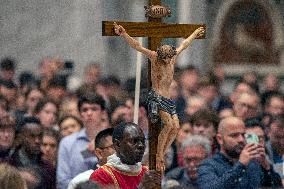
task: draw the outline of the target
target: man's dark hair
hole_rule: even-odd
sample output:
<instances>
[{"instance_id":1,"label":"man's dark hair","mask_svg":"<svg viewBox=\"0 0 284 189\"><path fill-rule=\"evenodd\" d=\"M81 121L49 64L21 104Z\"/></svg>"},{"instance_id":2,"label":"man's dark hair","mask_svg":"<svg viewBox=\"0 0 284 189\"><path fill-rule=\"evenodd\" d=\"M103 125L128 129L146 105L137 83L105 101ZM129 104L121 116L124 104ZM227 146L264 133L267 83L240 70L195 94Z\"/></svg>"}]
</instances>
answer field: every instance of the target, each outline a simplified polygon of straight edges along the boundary
<instances>
[{"instance_id":1,"label":"man's dark hair","mask_svg":"<svg viewBox=\"0 0 284 189\"><path fill-rule=\"evenodd\" d=\"M39 100L34 109L34 113L37 114L41 111L42 111L42 110L46 104L50 103L54 104L57 110L58 110L58 106L53 100L49 99L43 99Z\"/></svg>"},{"instance_id":2,"label":"man's dark hair","mask_svg":"<svg viewBox=\"0 0 284 189\"><path fill-rule=\"evenodd\" d=\"M121 122L120 124L115 127L113 132L112 139L114 141L116 140L121 141L123 139L123 135L126 128L130 126L133 126L138 127L138 125L134 123L130 122Z\"/></svg>"},{"instance_id":3,"label":"man's dark hair","mask_svg":"<svg viewBox=\"0 0 284 189\"><path fill-rule=\"evenodd\" d=\"M85 103L92 104L96 104L100 105L101 109L104 110L105 110L105 101L100 95L94 94L88 94L90 95L85 95L79 98L78 103L78 109L80 113L80 110L83 104Z\"/></svg>"},{"instance_id":4,"label":"man's dark hair","mask_svg":"<svg viewBox=\"0 0 284 189\"><path fill-rule=\"evenodd\" d=\"M219 120L218 116L215 111L207 109L201 109L199 110L193 114L190 120L192 125L193 125L199 122L200 121L206 121L212 123L213 123L214 128L217 132L218 124L219 124Z\"/></svg>"},{"instance_id":5,"label":"man's dark hair","mask_svg":"<svg viewBox=\"0 0 284 189\"><path fill-rule=\"evenodd\" d=\"M35 124L40 126L41 128L41 125L40 120L36 117L32 116L28 116L26 117L25 117L18 123L17 128L17 133L21 132L25 127L27 124Z\"/></svg>"},{"instance_id":6,"label":"man's dark hair","mask_svg":"<svg viewBox=\"0 0 284 189\"><path fill-rule=\"evenodd\" d=\"M52 87L57 88L55 87L61 88L65 90L66 90L67 86L67 78L63 76L59 75L54 76L49 82L48 85L49 88L54 88Z\"/></svg>"},{"instance_id":7,"label":"man's dark hair","mask_svg":"<svg viewBox=\"0 0 284 189\"><path fill-rule=\"evenodd\" d=\"M247 128L251 128L260 127L264 132L265 128L264 126L258 118L249 118L251 119L247 119L245 122L245 127Z\"/></svg>"},{"instance_id":8,"label":"man's dark hair","mask_svg":"<svg viewBox=\"0 0 284 189\"><path fill-rule=\"evenodd\" d=\"M10 81L4 80L0 80L0 85L6 87L4 88L13 89L17 89L17 87L15 83Z\"/></svg>"},{"instance_id":9,"label":"man's dark hair","mask_svg":"<svg viewBox=\"0 0 284 189\"><path fill-rule=\"evenodd\" d=\"M114 129L112 128L108 128L106 129L105 129L99 132L96 137L95 140L95 148L102 148L104 147L103 144L105 138L109 136L112 136L113 134Z\"/></svg>"},{"instance_id":10,"label":"man's dark hair","mask_svg":"<svg viewBox=\"0 0 284 189\"><path fill-rule=\"evenodd\" d=\"M18 78L20 88L21 87L25 85L32 86L40 86L37 84L39 84L35 77L33 73L29 71L23 71L25 72L21 72Z\"/></svg>"},{"instance_id":11,"label":"man's dark hair","mask_svg":"<svg viewBox=\"0 0 284 189\"><path fill-rule=\"evenodd\" d=\"M1 70L13 70L14 72L16 65L15 60L13 58L7 57L5 58L4 58L1 60L0 67Z\"/></svg>"}]
</instances>

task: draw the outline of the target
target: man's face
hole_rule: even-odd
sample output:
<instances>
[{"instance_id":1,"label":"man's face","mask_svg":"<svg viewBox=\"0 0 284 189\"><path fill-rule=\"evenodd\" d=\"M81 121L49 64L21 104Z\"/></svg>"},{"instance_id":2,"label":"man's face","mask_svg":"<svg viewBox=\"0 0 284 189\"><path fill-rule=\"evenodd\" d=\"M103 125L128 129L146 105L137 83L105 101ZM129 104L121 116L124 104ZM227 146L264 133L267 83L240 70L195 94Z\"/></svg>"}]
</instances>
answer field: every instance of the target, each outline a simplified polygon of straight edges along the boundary
<instances>
[{"instance_id":1,"label":"man's face","mask_svg":"<svg viewBox=\"0 0 284 189\"><path fill-rule=\"evenodd\" d=\"M284 152L284 130L283 125L279 125L282 123L278 122L275 122L271 123L269 134L270 139L273 149L275 149L279 154L283 154Z\"/></svg>"},{"instance_id":2,"label":"man's face","mask_svg":"<svg viewBox=\"0 0 284 189\"><path fill-rule=\"evenodd\" d=\"M9 149L12 145L14 140L15 134L15 132L13 128L9 127L7 128L0 128L0 150L4 150Z\"/></svg>"},{"instance_id":3,"label":"man's face","mask_svg":"<svg viewBox=\"0 0 284 189\"><path fill-rule=\"evenodd\" d=\"M245 127L243 123L241 122L236 122L234 123L228 123L227 127L224 129L223 134L218 133L217 135L217 139L221 147L221 151L222 151L227 155L232 158L238 158L246 143L245 142L244 133L245 135Z\"/></svg>"},{"instance_id":4,"label":"man's face","mask_svg":"<svg viewBox=\"0 0 284 189\"><path fill-rule=\"evenodd\" d=\"M186 147L183 151L183 156L184 162L187 172L188 175L191 180L195 181L197 178L197 171L198 167L202 161L206 158L206 154L205 149L201 146L194 146L192 147Z\"/></svg>"},{"instance_id":5,"label":"man's face","mask_svg":"<svg viewBox=\"0 0 284 189\"><path fill-rule=\"evenodd\" d=\"M95 152L100 161L100 165L102 165L106 163L107 161L107 157L115 153L115 152L112 140L112 136L107 136L107 137L103 139L103 146L99 148L98 149L97 147Z\"/></svg>"},{"instance_id":6,"label":"man's face","mask_svg":"<svg viewBox=\"0 0 284 189\"><path fill-rule=\"evenodd\" d=\"M40 148L42 137L42 128L38 124L30 123L23 126L25 127L23 133L24 138L25 136L24 145L25 149L27 153L35 155L39 154L41 150Z\"/></svg>"},{"instance_id":7,"label":"man's face","mask_svg":"<svg viewBox=\"0 0 284 189\"><path fill-rule=\"evenodd\" d=\"M266 112L269 113L274 116L280 115L284 113L284 101L280 98L276 97L272 97L269 104L266 108Z\"/></svg>"},{"instance_id":8,"label":"man's face","mask_svg":"<svg viewBox=\"0 0 284 189\"><path fill-rule=\"evenodd\" d=\"M216 135L216 131L215 131L213 123L209 122L210 121L200 120L193 124L193 134L200 135L207 137L208 139L212 141L213 137Z\"/></svg>"},{"instance_id":9,"label":"man's face","mask_svg":"<svg viewBox=\"0 0 284 189\"><path fill-rule=\"evenodd\" d=\"M250 128L246 128L246 133L251 133L252 135L252 133L257 135L259 139L259 144L264 147L265 145L265 136L264 132L260 127L256 126L257 127Z\"/></svg>"},{"instance_id":10,"label":"man's face","mask_svg":"<svg viewBox=\"0 0 284 189\"><path fill-rule=\"evenodd\" d=\"M81 117L84 124L84 126L89 127L96 126L100 126L103 112L100 105L99 104L95 104L85 103L81 106L80 111Z\"/></svg>"},{"instance_id":11,"label":"man's face","mask_svg":"<svg viewBox=\"0 0 284 189\"><path fill-rule=\"evenodd\" d=\"M257 114L257 112L258 100L256 96L251 95L244 93L240 95L240 96L236 101L233 107L235 114L238 117L244 121L247 119L255 117Z\"/></svg>"},{"instance_id":12,"label":"man's face","mask_svg":"<svg viewBox=\"0 0 284 189\"><path fill-rule=\"evenodd\" d=\"M141 162L144 154L145 148L145 137L142 130L140 128L133 126L128 126L124 131L123 138L120 142L118 141L115 142L115 147L116 151L122 162L129 165L133 165L139 162Z\"/></svg>"}]
</instances>

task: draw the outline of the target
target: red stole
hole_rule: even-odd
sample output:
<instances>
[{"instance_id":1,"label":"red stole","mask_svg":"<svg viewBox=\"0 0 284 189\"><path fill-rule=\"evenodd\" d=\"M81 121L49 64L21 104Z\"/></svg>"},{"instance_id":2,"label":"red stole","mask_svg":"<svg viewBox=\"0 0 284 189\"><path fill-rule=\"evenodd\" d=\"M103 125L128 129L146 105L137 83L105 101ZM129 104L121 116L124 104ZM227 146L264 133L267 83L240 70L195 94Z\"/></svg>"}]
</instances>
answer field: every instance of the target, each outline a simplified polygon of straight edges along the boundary
<instances>
[{"instance_id":1,"label":"red stole","mask_svg":"<svg viewBox=\"0 0 284 189\"><path fill-rule=\"evenodd\" d=\"M132 173L120 171L108 165L104 165L98 169L94 171L90 177L90 180L94 181L99 184L103 186L113 185L117 189L136 189L140 182L144 174L144 173L148 171L148 167L144 166L142 166L141 172L137 173Z\"/></svg>"}]
</instances>

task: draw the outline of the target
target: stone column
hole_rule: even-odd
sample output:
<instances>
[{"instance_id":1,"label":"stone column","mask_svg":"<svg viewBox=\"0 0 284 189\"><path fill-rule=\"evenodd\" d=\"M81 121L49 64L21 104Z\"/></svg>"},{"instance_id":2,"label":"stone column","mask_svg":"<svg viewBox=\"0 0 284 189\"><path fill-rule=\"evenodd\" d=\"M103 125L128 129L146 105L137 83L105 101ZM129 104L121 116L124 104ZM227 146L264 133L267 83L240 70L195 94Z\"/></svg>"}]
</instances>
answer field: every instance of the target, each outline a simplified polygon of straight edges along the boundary
<instances>
[{"instance_id":1,"label":"stone column","mask_svg":"<svg viewBox=\"0 0 284 189\"><path fill-rule=\"evenodd\" d=\"M206 0L179 0L177 6L177 22L181 23L194 24L205 23L206 13ZM204 67L207 66L206 57L206 43L204 39L203 40L199 40L193 41L192 45L182 53L178 59L178 65L183 67L190 64L194 64L197 68L204 70ZM179 39L177 45L178 46L183 39Z\"/></svg>"}]
</instances>

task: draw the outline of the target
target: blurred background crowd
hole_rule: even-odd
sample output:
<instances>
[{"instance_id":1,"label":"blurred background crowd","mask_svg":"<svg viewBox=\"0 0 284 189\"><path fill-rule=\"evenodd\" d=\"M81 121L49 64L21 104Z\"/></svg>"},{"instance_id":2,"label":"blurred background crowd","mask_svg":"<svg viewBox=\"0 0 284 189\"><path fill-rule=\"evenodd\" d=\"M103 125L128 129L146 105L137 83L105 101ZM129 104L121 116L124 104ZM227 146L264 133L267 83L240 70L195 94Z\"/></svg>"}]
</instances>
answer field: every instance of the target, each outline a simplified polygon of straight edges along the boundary
<instances>
[{"instance_id":1,"label":"blurred background crowd","mask_svg":"<svg viewBox=\"0 0 284 189\"><path fill-rule=\"evenodd\" d=\"M38 65L37 73L25 71L15 77L16 62L11 56L1 59L0 67L0 162L9 164L16 167L25 179L29 188L56 188L66 188L71 179L80 173L95 168L99 162L94 145L95 136L90 135L87 130L93 130L94 135L107 128L115 127L119 123L123 121L133 121L135 79L131 78L121 81L116 75L107 75L102 72L99 64L91 63L86 67L81 82L72 76L72 70L75 62L52 58L45 58ZM181 185L186 184L186 179L181 176L182 171L187 171L190 180L196 180L198 164L205 158L214 154L218 151L218 145L215 138L220 120L233 115L243 120L248 129L256 129L261 143L266 146L267 154L271 163L283 178L284 138L284 99L277 76L272 73L267 75L261 80L256 72L247 72L232 85L233 90L227 95L223 94L222 88L225 76L221 67L215 67L207 73L201 74L196 67L190 65L181 69L176 67L175 80L170 87L171 96L176 102L181 127L175 141L166 156L167 169L163 183L171 185L176 181ZM138 123L147 138L148 134L148 123L146 99L147 89L147 71L143 71L142 76ZM193 151L194 144L206 145L206 141L210 146L210 151ZM98 105L90 107L85 106L84 102L90 102ZM142 163L147 164L147 149ZM202 138L192 139L192 135L197 135ZM82 130L86 130L87 135L82 134ZM100 148L105 150L105 146Z\"/></svg>"}]
</instances>

